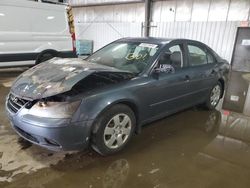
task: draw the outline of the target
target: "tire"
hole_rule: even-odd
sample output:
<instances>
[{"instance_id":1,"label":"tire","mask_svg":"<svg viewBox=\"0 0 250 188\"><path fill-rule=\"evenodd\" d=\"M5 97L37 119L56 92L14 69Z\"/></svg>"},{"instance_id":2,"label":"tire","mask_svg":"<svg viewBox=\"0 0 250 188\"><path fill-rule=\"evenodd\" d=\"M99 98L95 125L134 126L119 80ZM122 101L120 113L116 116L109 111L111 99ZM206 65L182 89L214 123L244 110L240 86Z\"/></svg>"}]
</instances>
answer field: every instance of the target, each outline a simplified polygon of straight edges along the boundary
<instances>
[{"instance_id":1,"label":"tire","mask_svg":"<svg viewBox=\"0 0 250 188\"><path fill-rule=\"evenodd\" d=\"M46 52L44 53L43 53L39 55L38 56L36 61L36 65L37 64L44 62L57 56L56 53L50 52Z\"/></svg>"},{"instance_id":2,"label":"tire","mask_svg":"<svg viewBox=\"0 0 250 188\"><path fill-rule=\"evenodd\" d=\"M127 144L130 140L132 136L134 133L136 122L135 116L132 110L126 105L121 104L117 104L108 109L98 117L94 124L94 127L97 128L95 132L95 133L92 134L91 142L91 146L95 151L104 156L116 153L123 149Z\"/></svg>"},{"instance_id":3,"label":"tire","mask_svg":"<svg viewBox=\"0 0 250 188\"><path fill-rule=\"evenodd\" d=\"M205 106L207 109L211 110L215 109L219 102L221 98L222 92L223 94L222 87L222 86L220 82L217 82L210 91L209 95L206 101Z\"/></svg>"}]
</instances>

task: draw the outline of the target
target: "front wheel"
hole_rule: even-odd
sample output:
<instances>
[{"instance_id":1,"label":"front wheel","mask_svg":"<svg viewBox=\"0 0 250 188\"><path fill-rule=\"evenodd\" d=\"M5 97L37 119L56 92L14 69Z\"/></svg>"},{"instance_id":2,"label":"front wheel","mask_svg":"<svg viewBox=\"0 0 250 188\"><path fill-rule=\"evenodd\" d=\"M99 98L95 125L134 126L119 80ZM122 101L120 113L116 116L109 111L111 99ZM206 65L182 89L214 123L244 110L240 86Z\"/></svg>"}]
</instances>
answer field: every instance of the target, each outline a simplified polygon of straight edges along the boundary
<instances>
[{"instance_id":1,"label":"front wheel","mask_svg":"<svg viewBox=\"0 0 250 188\"><path fill-rule=\"evenodd\" d=\"M102 155L107 155L115 153L123 149L127 144L131 138L134 132L136 123L135 116L132 110L127 106L122 104L118 104L118 105L113 106L104 112L96 121L94 127L98 127L96 133L93 133L92 138L92 142L91 144L93 149L97 152Z\"/></svg>"},{"instance_id":2,"label":"front wheel","mask_svg":"<svg viewBox=\"0 0 250 188\"><path fill-rule=\"evenodd\" d=\"M211 110L211 109L215 109L219 102L221 98L222 91L222 87L220 82L218 82L218 83L214 85L214 86L210 91L210 93L207 100L205 105L206 105L207 108Z\"/></svg>"}]
</instances>

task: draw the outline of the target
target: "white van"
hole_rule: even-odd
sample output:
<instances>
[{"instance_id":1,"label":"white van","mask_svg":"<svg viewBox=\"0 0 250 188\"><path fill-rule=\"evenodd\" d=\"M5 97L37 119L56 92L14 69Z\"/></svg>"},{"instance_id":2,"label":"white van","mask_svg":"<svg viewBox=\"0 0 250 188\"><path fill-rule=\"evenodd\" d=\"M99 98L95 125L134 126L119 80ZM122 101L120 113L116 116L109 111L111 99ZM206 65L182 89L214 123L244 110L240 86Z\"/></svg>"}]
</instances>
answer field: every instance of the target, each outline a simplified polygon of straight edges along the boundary
<instances>
[{"instance_id":1,"label":"white van","mask_svg":"<svg viewBox=\"0 0 250 188\"><path fill-rule=\"evenodd\" d=\"M0 67L24 66L29 65L33 65L49 59L56 56L59 57L74 57L75 55L74 44L69 29L66 6L32 1L24 0L0 0Z\"/></svg>"}]
</instances>

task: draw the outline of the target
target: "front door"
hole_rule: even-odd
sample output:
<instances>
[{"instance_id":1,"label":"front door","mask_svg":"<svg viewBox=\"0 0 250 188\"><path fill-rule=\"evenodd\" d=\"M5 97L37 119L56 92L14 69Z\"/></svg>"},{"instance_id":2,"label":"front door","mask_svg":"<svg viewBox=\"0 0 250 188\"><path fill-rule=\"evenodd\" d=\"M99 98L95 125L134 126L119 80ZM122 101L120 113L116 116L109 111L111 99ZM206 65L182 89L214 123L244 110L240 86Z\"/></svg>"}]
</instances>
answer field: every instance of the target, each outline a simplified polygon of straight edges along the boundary
<instances>
[{"instance_id":1,"label":"front door","mask_svg":"<svg viewBox=\"0 0 250 188\"><path fill-rule=\"evenodd\" d=\"M165 50L163 50L157 65L154 71L158 71L158 73L153 73L151 76L150 88L149 92L151 92L150 96L154 96L149 99L148 103L150 116L156 116L154 117L164 116L171 113L187 107L187 103L186 99L190 91L189 82L189 70L186 66L185 52L182 44L176 44L172 45Z\"/></svg>"}]
</instances>

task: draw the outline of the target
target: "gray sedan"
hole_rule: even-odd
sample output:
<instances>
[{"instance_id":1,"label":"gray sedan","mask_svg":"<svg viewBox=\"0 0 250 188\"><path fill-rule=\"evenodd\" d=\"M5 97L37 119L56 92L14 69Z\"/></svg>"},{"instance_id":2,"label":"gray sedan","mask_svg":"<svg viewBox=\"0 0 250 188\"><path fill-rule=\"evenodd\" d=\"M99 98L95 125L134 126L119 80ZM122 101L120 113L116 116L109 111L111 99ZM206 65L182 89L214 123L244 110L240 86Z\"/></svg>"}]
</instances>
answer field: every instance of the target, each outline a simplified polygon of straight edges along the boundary
<instances>
[{"instance_id":1,"label":"gray sedan","mask_svg":"<svg viewBox=\"0 0 250 188\"><path fill-rule=\"evenodd\" d=\"M33 143L52 150L81 150L91 146L94 150L103 155L112 154L119 151L125 147L134 133L139 133L143 125L192 106L202 104L208 109L214 109L223 95L229 66L227 62L221 58L210 48L201 42L182 39L138 38L124 38L111 43L96 52L85 60L79 59L68 59L54 58L43 63L39 64L20 75L13 84L6 101L6 110L13 129L23 138Z\"/></svg>"}]
</instances>

